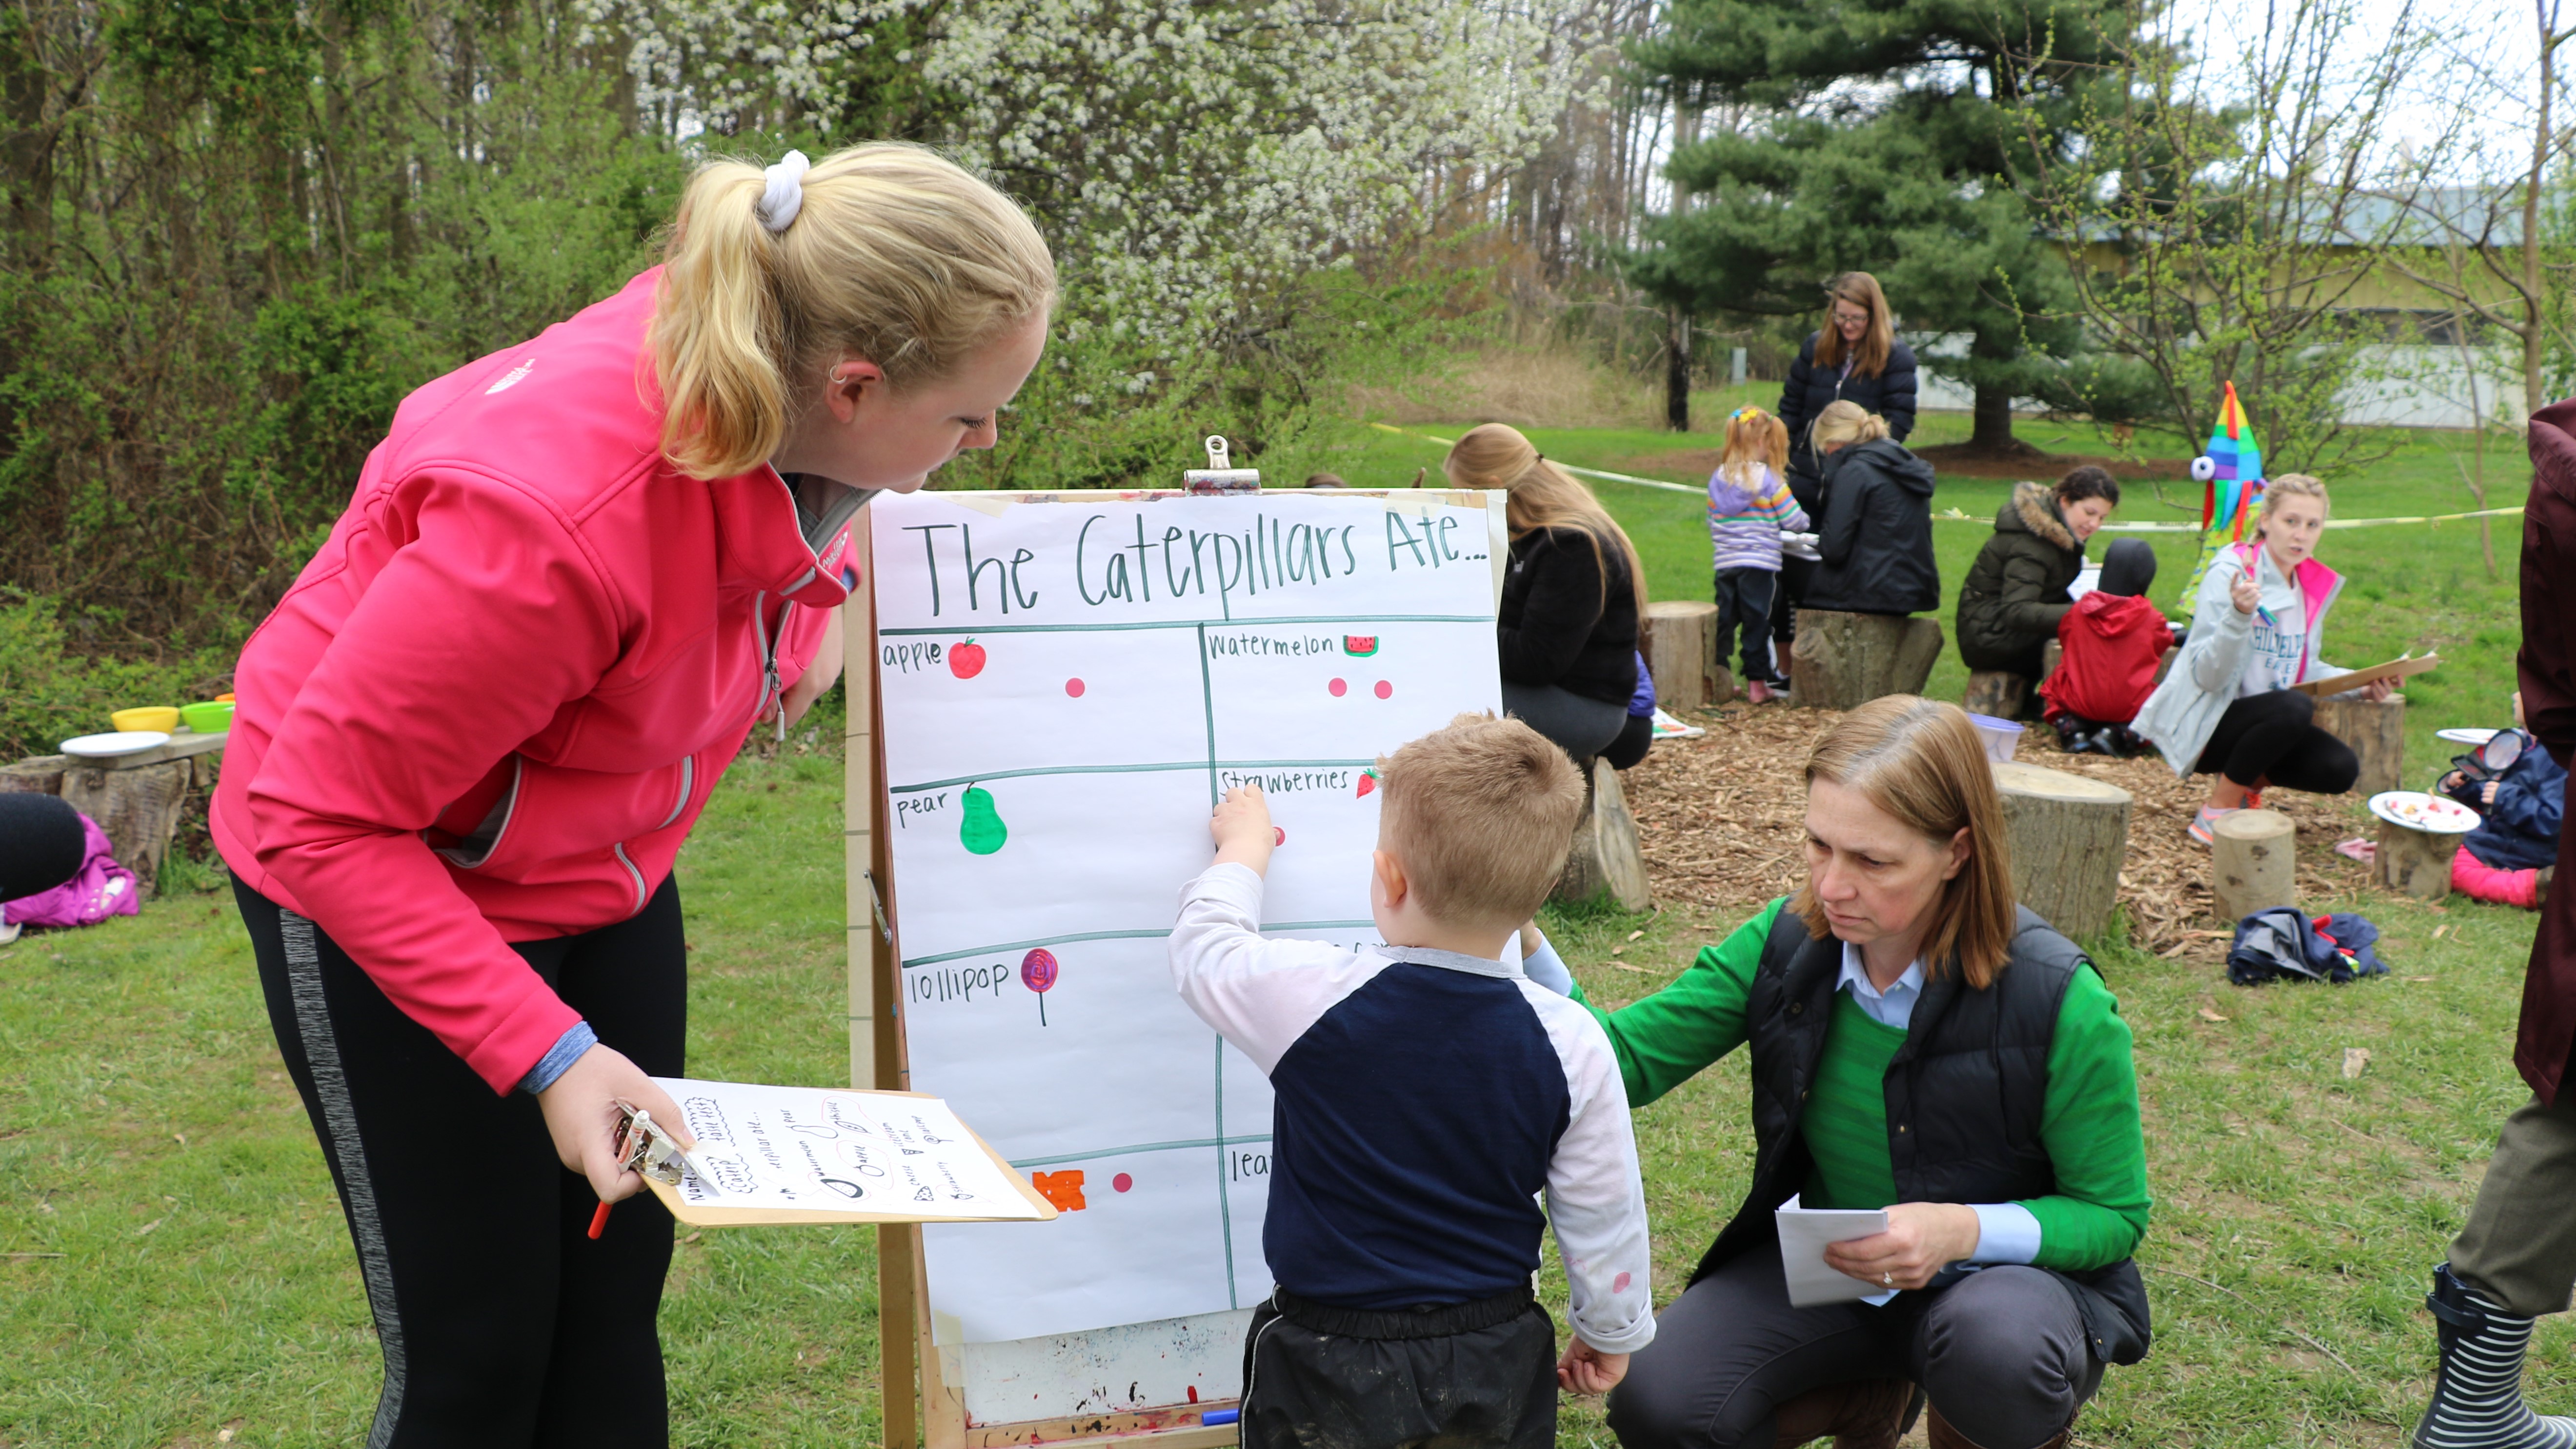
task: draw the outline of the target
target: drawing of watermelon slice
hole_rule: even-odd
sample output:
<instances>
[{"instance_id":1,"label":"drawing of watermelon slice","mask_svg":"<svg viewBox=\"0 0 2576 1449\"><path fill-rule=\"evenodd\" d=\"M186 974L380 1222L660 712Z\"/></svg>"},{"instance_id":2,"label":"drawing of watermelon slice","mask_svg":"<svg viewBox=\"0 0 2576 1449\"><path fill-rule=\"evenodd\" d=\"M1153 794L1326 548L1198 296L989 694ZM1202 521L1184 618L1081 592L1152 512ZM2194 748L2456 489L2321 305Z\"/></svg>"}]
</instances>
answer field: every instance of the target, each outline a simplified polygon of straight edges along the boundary
<instances>
[{"instance_id":1,"label":"drawing of watermelon slice","mask_svg":"<svg viewBox=\"0 0 2576 1449\"><path fill-rule=\"evenodd\" d=\"M1365 657L1374 655L1378 651L1379 643L1377 636L1344 636L1343 645L1346 654L1355 657Z\"/></svg>"}]
</instances>

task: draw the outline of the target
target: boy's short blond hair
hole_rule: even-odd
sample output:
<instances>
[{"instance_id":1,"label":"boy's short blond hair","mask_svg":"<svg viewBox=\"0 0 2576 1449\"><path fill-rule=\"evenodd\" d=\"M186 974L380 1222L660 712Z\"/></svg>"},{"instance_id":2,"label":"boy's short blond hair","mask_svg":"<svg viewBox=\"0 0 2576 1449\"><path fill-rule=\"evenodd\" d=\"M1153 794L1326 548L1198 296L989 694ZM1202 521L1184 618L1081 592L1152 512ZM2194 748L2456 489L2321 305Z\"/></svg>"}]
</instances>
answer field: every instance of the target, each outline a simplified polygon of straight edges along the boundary
<instances>
[{"instance_id":1,"label":"boy's short blond hair","mask_svg":"<svg viewBox=\"0 0 2576 1449\"><path fill-rule=\"evenodd\" d=\"M1518 924L1530 918L1561 874L1585 795L1580 774L1562 750L1520 720L1462 713L1447 726L1406 744L1378 762L1382 788L1381 836L1430 915L1449 924Z\"/></svg>"}]
</instances>

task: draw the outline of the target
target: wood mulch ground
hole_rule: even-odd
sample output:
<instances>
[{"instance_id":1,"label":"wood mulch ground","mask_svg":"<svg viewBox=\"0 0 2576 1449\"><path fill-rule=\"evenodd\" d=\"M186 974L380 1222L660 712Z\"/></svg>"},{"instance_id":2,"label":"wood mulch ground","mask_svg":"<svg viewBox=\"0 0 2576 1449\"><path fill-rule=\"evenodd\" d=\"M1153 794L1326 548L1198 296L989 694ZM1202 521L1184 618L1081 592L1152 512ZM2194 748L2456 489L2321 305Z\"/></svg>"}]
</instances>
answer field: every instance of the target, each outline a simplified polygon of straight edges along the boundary
<instances>
[{"instance_id":1,"label":"wood mulch ground","mask_svg":"<svg viewBox=\"0 0 2576 1449\"><path fill-rule=\"evenodd\" d=\"M1622 781L1635 819L1656 900L1741 909L1794 890L1804 877L1802 772L1807 748L1836 713L1776 704L1737 703L1692 716L1709 731L1702 738L1661 741ZM2052 729L2028 727L2015 758L2104 780L2130 791L2134 800L2120 893L2135 943L2167 959L2222 961L2231 932L2213 915L2206 851L2187 839L2185 830L2206 794L2206 781L2179 781L2157 755L2121 760L2059 753ZM2301 900L2347 899L2367 889L2367 867L2332 853L2335 843L2368 833L2344 799L2273 790L2264 804L2292 816L2298 827L2298 887Z\"/></svg>"}]
</instances>

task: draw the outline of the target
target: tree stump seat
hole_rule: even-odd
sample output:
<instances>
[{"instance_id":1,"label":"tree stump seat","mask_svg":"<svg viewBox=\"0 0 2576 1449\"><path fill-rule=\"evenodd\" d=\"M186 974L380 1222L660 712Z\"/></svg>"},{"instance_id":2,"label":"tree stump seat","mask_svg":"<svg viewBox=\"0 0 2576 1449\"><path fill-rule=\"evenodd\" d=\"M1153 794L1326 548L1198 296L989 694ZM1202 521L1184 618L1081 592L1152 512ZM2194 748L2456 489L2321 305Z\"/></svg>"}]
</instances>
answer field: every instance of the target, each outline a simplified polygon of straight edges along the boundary
<instances>
[{"instance_id":1,"label":"tree stump seat","mask_svg":"<svg viewBox=\"0 0 2576 1449\"><path fill-rule=\"evenodd\" d=\"M1650 601L1642 626L1642 651L1654 681L1658 705L1676 714L1728 701L1734 693L1734 683L1719 654L1720 642L1716 636L1718 606L1704 601Z\"/></svg>"},{"instance_id":2,"label":"tree stump seat","mask_svg":"<svg viewBox=\"0 0 2576 1449\"><path fill-rule=\"evenodd\" d=\"M1920 694L1943 645L1944 634L1938 620L1919 616L1862 614L1800 608L1789 660L1794 704L1804 707L1845 710L1889 694Z\"/></svg>"},{"instance_id":3,"label":"tree stump seat","mask_svg":"<svg viewBox=\"0 0 2576 1449\"><path fill-rule=\"evenodd\" d=\"M2358 757L2361 769L2354 788L2365 797L2403 788L2405 705L2402 695L2395 695L2376 703L2363 699L2321 699L2316 704L2313 722L2345 743Z\"/></svg>"},{"instance_id":4,"label":"tree stump seat","mask_svg":"<svg viewBox=\"0 0 2576 1449\"><path fill-rule=\"evenodd\" d=\"M2297 904L2295 873L2295 823L2287 814L2267 809L2240 809L2212 824L2211 885L2216 915L2231 925L2257 910Z\"/></svg>"},{"instance_id":5,"label":"tree stump seat","mask_svg":"<svg viewBox=\"0 0 2576 1449\"><path fill-rule=\"evenodd\" d=\"M2069 937L2097 937L2107 926L2116 901L2133 805L2130 791L2080 774L2018 762L1995 762L1991 767L2003 809L2016 899Z\"/></svg>"},{"instance_id":6,"label":"tree stump seat","mask_svg":"<svg viewBox=\"0 0 2576 1449\"><path fill-rule=\"evenodd\" d=\"M2463 840L2460 833L2426 831L2379 819L2371 868L2374 884L2426 902L2441 902L2451 893L2451 863Z\"/></svg>"},{"instance_id":7,"label":"tree stump seat","mask_svg":"<svg viewBox=\"0 0 2576 1449\"><path fill-rule=\"evenodd\" d=\"M1961 704L1968 712L2006 720L2017 719L2029 697L2029 681L2022 675L2009 671L1980 671L1970 671Z\"/></svg>"},{"instance_id":8,"label":"tree stump seat","mask_svg":"<svg viewBox=\"0 0 2576 1449\"><path fill-rule=\"evenodd\" d=\"M1631 912L1647 910L1652 901L1635 820L1625 802L1617 771L1604 759L1593 760L1585 807L1579 818L1562 875L1551 897L1562 903L1587 903L1606 899Z\"/></svg>"}]
</instances>

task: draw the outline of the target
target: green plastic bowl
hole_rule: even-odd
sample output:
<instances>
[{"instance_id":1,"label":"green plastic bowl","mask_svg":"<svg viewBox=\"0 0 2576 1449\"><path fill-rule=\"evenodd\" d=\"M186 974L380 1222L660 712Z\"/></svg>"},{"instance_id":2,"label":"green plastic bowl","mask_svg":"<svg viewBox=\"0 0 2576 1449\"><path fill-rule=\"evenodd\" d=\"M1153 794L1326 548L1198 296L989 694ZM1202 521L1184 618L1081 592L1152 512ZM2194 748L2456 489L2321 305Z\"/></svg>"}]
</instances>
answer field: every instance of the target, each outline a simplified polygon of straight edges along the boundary
<instances>
[{"instance_id":1,"label":"green plastic bowl","mask_svg":"<svg viewBox=\"0 0 2576 1449\"><path fill-rule=\"evenodd\" d=\"M182 707L179 712L182 720L189 730L202 734L220 733L228 730L235 710L233 701L193 703Z\"/></svg>"}]
</instances>

